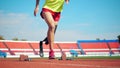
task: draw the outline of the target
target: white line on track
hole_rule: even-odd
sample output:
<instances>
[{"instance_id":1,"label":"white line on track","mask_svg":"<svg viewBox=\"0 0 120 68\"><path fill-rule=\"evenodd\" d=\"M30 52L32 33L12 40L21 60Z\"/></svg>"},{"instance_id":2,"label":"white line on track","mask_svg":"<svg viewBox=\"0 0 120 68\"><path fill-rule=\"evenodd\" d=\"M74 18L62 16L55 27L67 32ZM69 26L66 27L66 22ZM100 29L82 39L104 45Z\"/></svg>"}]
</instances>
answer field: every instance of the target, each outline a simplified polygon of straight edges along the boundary
<instances>
[{"instance_id":1,"label":"white line on track","mask_svg":"<svg viewBox=\"0 0 120 68\"><path fill-rule=\"evenodd\" d=\"M52 63L48 62L50 63L43 62L39 62L42 64L49 64L56 65L65 66L69 66L82 67L88 67L101 68L120 68L120 67L116 66L106 66L94 65L81 64L68 64L70 63L65 64L61 63L63 64L59 63L61 64L50 62Z\"/></svg>"}]
</instances>

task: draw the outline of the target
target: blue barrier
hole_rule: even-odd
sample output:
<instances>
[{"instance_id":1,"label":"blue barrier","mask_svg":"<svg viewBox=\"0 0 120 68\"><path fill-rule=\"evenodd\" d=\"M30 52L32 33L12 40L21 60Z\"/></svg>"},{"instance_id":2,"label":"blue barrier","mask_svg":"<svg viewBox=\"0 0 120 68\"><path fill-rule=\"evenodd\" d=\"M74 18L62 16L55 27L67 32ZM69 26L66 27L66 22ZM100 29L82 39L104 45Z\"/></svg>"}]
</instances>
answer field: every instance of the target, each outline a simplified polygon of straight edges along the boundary
<instances>
[{"instance_id":1,"label":"blue barrier","mask_svg":"<svg viewBox=\"0 0 120 68\"><path fill-rule=\"evenodd\" d=\"M77 43L83 42L81 43L86 43L99 42L118 42L118 40L78 40Z\"/></svg>"}]
</instances>

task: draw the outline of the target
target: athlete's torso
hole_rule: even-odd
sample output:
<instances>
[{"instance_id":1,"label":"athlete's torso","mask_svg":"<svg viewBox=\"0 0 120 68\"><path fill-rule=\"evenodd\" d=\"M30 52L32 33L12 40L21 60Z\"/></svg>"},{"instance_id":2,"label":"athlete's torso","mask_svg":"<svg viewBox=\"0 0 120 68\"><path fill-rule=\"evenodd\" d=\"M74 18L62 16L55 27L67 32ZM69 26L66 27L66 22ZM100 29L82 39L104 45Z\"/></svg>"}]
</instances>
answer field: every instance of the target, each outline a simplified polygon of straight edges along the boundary
<instances>
[{"instance_id":1,"label":"athlete's torso","mask_svg":"<svg viewBox=\"0 0 120 68\"><path fill-rule=\"evenodd\" d=\"M51 10L55 12L61 12L63 8L64 0L46 0L44 5L43 8L46 8Z\"/></svg>"}]
</instances>

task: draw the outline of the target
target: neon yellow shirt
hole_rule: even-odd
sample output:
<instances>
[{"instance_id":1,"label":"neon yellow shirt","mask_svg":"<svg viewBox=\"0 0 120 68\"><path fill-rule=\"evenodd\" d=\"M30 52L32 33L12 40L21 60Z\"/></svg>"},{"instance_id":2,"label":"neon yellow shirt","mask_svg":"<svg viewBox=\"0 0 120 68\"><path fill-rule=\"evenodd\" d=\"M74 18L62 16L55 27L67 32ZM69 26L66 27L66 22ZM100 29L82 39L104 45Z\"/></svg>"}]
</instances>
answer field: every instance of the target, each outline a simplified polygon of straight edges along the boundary
<instances>
[{"instance_id":1,"label":"neon yellow shirt","mask_svg":"<svg viewBox=\"0 0 120 68\"><path fill-rule=\"evenodd\" d=\"M63 8L64 0L46 0L44 5L43 8L46 8L51 10L55 12L61 12Z\"/></svg>"}]
</instances>

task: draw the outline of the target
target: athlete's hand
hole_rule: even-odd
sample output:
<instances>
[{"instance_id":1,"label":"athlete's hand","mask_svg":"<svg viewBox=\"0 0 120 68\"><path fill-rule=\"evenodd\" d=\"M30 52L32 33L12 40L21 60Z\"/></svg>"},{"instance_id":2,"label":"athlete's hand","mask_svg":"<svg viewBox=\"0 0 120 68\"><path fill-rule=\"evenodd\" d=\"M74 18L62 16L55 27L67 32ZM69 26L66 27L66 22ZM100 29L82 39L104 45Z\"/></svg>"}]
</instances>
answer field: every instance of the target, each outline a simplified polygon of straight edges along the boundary
<instances>
[{"instance_id":1,"label":"athlete's hand","mask_svg":"<svg viewBox=\"0 0 120 68\"><path fill-rule=\"evenodd\" d=\"M68 5L69 1L69 0L65 0L65 1Z\"/></svg>"},{"instance_id":2,"label":"athlete's hand","mask_svg":"<svg viewBox=\"0 0 120 68\"><path fill-rule=\"evenodd\" d=\"M34 11L34 16L36 16L37 12L38 14L39 8L36 7Z\"/></svg>"}]
</instances>

